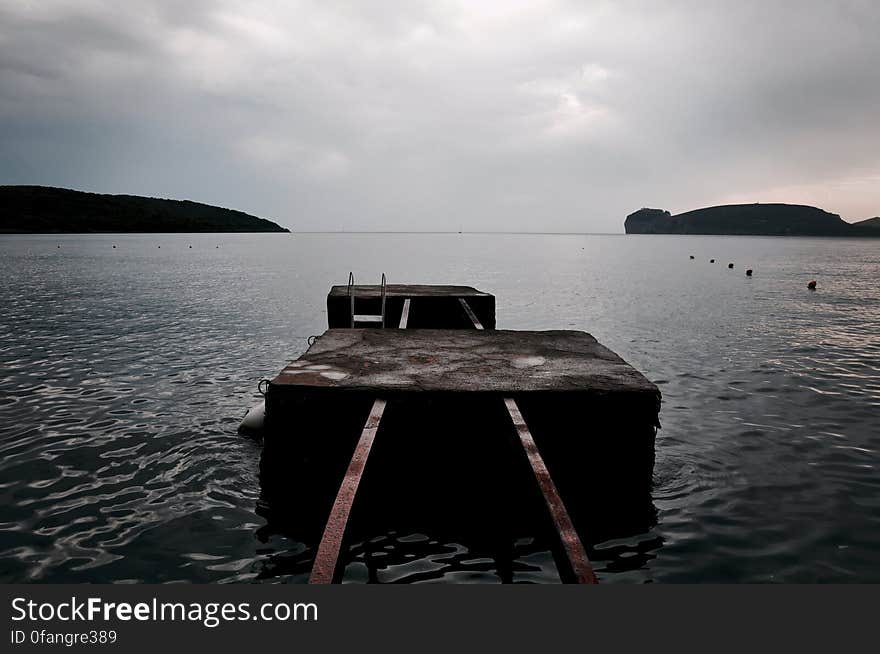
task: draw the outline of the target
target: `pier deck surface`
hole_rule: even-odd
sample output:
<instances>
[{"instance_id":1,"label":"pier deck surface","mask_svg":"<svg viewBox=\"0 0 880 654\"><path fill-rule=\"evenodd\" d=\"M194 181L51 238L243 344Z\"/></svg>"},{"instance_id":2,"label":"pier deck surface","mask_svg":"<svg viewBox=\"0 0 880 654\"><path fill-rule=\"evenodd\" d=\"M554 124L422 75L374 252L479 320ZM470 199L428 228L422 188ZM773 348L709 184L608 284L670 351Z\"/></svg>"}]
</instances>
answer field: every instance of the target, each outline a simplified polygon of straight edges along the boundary
<instances>
[{"instance_id":1,"label":"pier deck surface","mask_svg":"<svg viewBox=\"0 0 880 654\"><path fill-rule=\"evenodd\" d=\"M412 312L409 328L461 329L472 329L472 324L462 309L460 303L464 299L484 325L490 329L495 327L495 296L469 286L455 285L389 284L385 288L386 326L396 325L401 316L405 301L410 299ZM327 297L328 327L333 328L347 328L351 326L352 304L348 286L338 285L332 287ZM380 285L355 285L350 288L357 304L355 313L381 313L382 290Z\"/></svg>"},{"instance_id":2,"label":"pier deck surface","mask_svg":"<svg viewBox=\"0 0 880 654\"><path fill-rule=\"evenodd\" d=\"M317 339L305 354L285 367L271 383L278 390L333 389L373 393L378 396L426 392L499 393L510 394L556 392L581 393L627 393L659 395L657 387L613 352L600 344L589 333L574 331L548 331L406 330L330 329Z\"/></svg>"},{"instance_id":3,"label":"pier deck surface","mask_svg":"<svg viewBox=\"0 0 880 654\"><path fill-rule=\"evenodd\" d=\"M451 297L455 298L490 297L491 295L469 286L442 285L402 284L386 284L386 297ZM353 285L354 293L360 297L379 297L381 293L381 287L377 285ZM328 296L332 298L341 297L348 298L348 285L333 285Z\"/></svg>"}]
</instances>

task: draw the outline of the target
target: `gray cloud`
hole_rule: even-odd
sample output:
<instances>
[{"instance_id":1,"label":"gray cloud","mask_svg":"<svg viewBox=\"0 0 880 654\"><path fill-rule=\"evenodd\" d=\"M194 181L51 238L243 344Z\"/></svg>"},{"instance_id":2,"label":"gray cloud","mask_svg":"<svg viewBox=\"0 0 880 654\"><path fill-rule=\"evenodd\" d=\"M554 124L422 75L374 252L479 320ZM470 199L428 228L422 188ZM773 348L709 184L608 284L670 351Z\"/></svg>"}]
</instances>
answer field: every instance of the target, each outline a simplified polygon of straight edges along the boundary
<instances>
[{"instance_id":1,"label":"gray cloud","mask_svg":"<svg viewBox=\"0 0 880 654\"><path fill-rule=\"evenodd\" d=\"M678 211L723 201L782 201L814 203L852 220L880 213L880 40L880 8L873 1L815 2L406 2L293 2L44 0L36 4L0 0L0 181L195 199L242 209L299 229L461 229L579 231L621 231L624 214L645 204Z\"/></svg>"}]
</instances>

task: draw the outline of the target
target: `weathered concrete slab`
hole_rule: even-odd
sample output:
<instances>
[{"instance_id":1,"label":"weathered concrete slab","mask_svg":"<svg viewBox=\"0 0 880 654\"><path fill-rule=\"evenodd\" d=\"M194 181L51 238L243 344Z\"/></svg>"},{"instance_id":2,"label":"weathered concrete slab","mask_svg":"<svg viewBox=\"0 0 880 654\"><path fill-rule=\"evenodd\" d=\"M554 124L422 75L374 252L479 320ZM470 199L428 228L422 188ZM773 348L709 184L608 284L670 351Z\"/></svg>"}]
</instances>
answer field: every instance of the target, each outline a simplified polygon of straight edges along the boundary
<instances>
[{"instance_id":1,"label":"weathered concrete slab","mask_svg":"<svg viewBox=\"0 0 880 654\"><path fill-rule=\"evenodd\" d=\"M471 329L472 325L460 305L459 299L464 299L487 329L495 328L495 296L468 286L444 285L388 284L386 288L386 326L398 325L405 299L412 298L408 329L417 329L425 327L449 329ZM348 328L350 324L350 303L347 285L332 286L327 298L328 326L332 328ZM357 285L352 288L357 300L358 313L380 310L381 287L377 285ZM362 310L367 304L368 310Z\"/></svg>"},{"instance_id":2,"label":"weathered concrete slab","mask_svg":"<svg viewBox=\"0 0 880 654\"><path fill-rule=\"evenodd\" d=\"M417 297L424 298L449 297L478 298L491 297L491 294L486 293L469 286L443 285L395 284L386 284L386 297ZM352 288L358 296L365 296L380 297L382 288L378 285L356 285ZM341 297L348 299L348 287L344 285L334 285L328 296L332 298Z\"/></svg>"},{"instance_id":3,"label":"weathered concrete slab","mask_svg":"<svg viewBox=\"0 0 880 654\"><path fill-rule=\"evenodd\" d=\"M519 332L466 330L330 329L270 383L266 399L267 428L260 470L264 498L297 498L297 511L316 512L317 534L308 535L317 543L374 400L388 401L365 479L367 495L379 508L402 502L405 495L429 478L437 489L430 514L456 524L470 511L481 525L503 500L481 506L470 491L458 497L462 474L489 496L515 497L511 479L525 479L530 474L521 452L512 447L517 430L502 399L513 397L584 544L644 531L656 517L650 496L661 393L655 385L587 333L572 331ZM425 498L416 492L412 512L423 515ZM518 512L524 506L518 500L513 505Z\"/></svg>"},{"instance_id":4,"label":"weathered concrete slab","mask_svg":"<svg viewBox=\"0 0 880 654\"><path fill-rule=\"evenodd\" d=\"M416 393L494 393L503 394L542 393L644 394L659 398L658 388L617 355L597 342L590 334L574 331L550 331L402 330L330 329L317 339L305 354L285 367L271 383L270 392L321 389L362 392L382 396Z\"/></svg>"}]
</instances>

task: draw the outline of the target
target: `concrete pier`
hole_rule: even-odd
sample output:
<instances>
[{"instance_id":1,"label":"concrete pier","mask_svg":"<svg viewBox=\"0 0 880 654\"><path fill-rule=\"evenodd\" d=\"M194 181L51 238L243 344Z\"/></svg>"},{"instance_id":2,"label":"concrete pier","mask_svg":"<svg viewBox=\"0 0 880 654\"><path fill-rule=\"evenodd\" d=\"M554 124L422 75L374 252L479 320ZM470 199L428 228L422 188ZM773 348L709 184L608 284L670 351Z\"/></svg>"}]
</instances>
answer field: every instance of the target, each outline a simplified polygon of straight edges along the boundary
<instances>
[{"instance_id":1,"label":"concrete pier","mask_svg":"<svg viewBox=\"0 0 880 654\"><path fill-rule=\"evenodd\" d=\"M284 484L291 482L290 470L301 464L297 480L307 479L312 499L326 492L325 516L375 398L388 400L385 422L402 430L406 447L387 451L388 465L426 467L433 461L411 459L413 448L427 451L456 441L469 448L500 442L513 433L502 399L514 398L564 498L576 514L582 497L601 515L602 507L593 505L597 496L645 498L650 489L660 400L659 388L587 333L574 331L332 329L325 332L300 358L288 364L270 384L266 395L267 425L265 460L276 460L285 467Z\"/></svg>"},{"instance_id":2,"label":"concrete pier","mask_svg":"<svg viewBox=\"0 0 880 654\"><path fill-rule=\"evenodd\" d=\"M393 326L399 323L405 300L411 299L408 329L428 328L445 329L471 329L472 325L459 302L464 298L487 330L495 328L495 296L468 286L437 285L390 284L386 288L386 325ZM344 285L332 286L327 298L328 327L333 328L349 328L351 318L349 288ZM359 306L373 302L377 313L381 296L381 285L354 285L352 291L358 299Z\"/></svg>"},{"instance_id":3,"label":"concrete pier","mask_svg":"<svg viewBox=\"0 0 880 654\"><path fill-rule=\"evenodd\" d=\"M490 555L502 579L513 576L513 543L555 532L554 557L563 580L594 584L597 580L587 549L589 544L649 529L655 518L650 492L661 393L654 384L586 332L495 330L494 297L469 287L396 285L386 286L334 286L327 299L330 328L267 384L265 448L261 462L262 498L266 506L283 506L289 534L316 550L308 581L327 584L339 579L344 566L343 543L362 543L365 558L376 533L407 528L420 533L452 534L449 539ZM382 316L364 315L364 322L379 322L386 329L351 329L354 294L359 307L374 300ZM369 555L380 561L382 552Z\"/></svg>"},{"instance_id":4,"label":"concrete pier","mask_svg":"<svg viewBox=\"0 0 880 654\"><path fill-rule=\"evenodd\" d=\"M626 396L631 403L646 404L656 410L659 392L656 386L589 334L576 331L467 331L430 329L398 330L330 329L319 337L303 356L287 365L271 383L267 398L270 411L288 397L326 390L390 397L414 393L493 393L506 395L568 393L586 396Z\"/></svg>"}]
</instances>

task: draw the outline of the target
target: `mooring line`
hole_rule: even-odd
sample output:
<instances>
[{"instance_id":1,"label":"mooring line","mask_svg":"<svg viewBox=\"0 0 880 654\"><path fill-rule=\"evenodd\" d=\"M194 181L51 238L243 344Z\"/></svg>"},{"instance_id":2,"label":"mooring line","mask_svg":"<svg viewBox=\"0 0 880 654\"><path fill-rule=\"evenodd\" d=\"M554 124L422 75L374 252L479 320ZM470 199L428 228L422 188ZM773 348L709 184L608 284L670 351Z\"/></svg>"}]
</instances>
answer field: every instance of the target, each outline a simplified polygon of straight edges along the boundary
<instances>
[{"instance_id":1,"label":"mooring line","mask_svg":"<svg viewBox=\"0 0 880 654\"><path fill-rule=\"evenodd\" d=\"M598 582L584 547L579 538L569 514L565 507L530 431L514 399L504 397L504 402L510 417L517 431L520 443L524 449L537 483L541 491L571 568L578 583L594 584ZM484 330L483 326L464 298L458 298L476 330Z\"/></svg>"},{"instance_id":2,"label":"mooring line","mask_svg":"<svg viewBox=\"0 0 880 654\"><path fill-rule=\"evenodd\" d=\"M374 402L337 495L321 539L309 579L309 584L329 584L333 582L338 559L349 516L366 463L387 402L378 398Z\"/></svg>"}]
</instances>

